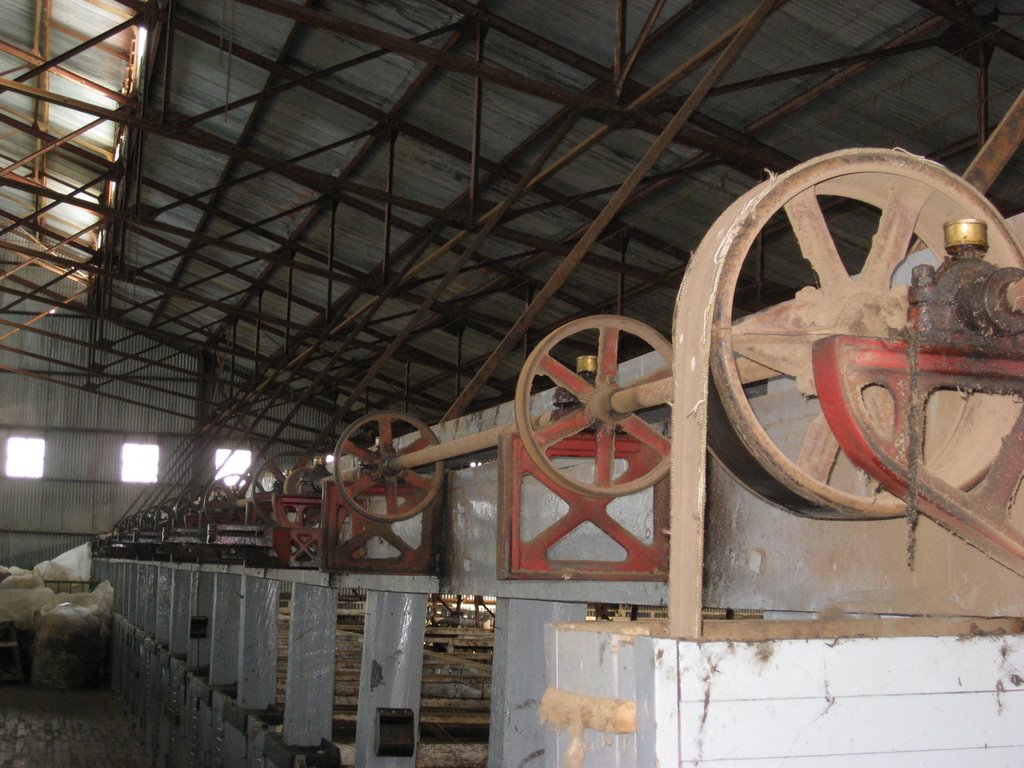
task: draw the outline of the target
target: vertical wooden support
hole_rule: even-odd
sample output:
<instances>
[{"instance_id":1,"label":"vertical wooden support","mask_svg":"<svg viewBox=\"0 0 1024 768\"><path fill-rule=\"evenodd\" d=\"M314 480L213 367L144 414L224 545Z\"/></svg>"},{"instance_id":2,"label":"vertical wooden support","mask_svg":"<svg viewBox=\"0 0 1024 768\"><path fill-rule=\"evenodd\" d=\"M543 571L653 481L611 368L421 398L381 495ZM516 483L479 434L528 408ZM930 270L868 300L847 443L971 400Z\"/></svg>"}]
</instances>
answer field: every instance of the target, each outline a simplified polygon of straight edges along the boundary
<instances>
[{"instance_id":1,"label":"vertical wooden support","mask_svg":"<svg viewBox=\"0 0 1024 768\"><path fill-rule=\"evenodd\" d=\"M539 718L539 704L547 685L545 675L545 625L554 622L577 622L586 620L586 605L581 603L565 603L506 598L498 598L494 643L494 664L492 674L490 732L488 752L488 768L531 764L534 759L537 765L546 764L542 756L545 746L545 729Z\"/></svg>"},{"instance_id":2,"label":"vertical wooden support","mask_svg":"<svg viewBox=\"0 0 1024 768\"><path fill-rule=\"evenodd\" d=\"M378 709L410 709L413 713L413 734L418 734L420 693L422 677L424 635L428 595L420 594L368 591L366 597L364 640L358 702L355 761L357 765L376 768L415 766L415 749L409 757L381 757L376 753Z\"/></svg>"},{"instance_id":3,"label":"vertical wooden support","mask_svg":"<svg viewBox=\"0 0 1024 768\"><path fill-rule=\"evenodd\" d=\"M286 745L293 746L318 746L323 738L330 741L334 690L335 641L337 618L337 591L333 588L296 584L293 588L291 617L289 629L289 646L283 738Z\"/></svg>"},{"instance_id":4,"label":"vertical wooden support","mask_svg":"<svg viewBox=\"0 0 1024 768\"><path fill-rule=\"evenodd\" d=\"M129 594L129 598L128 615L130 624L135 628L140 628L142 624L143 606L144 604L142 600L143 591L142 578L142 567L137 563L131 563L128 568Z\"/></svg>"},{"instance_id":5,"label":"vertical wooden support","mask_svg":"<svg viewBox=\"0 0 1024 768\"><path fill-rule=\"evenodd\" d=\"M275 703L277 650L276 632L279 585L278 580L247 576L242 577L240 652L237 661L238 665L237 674L238 685L237 702L239 707L247 709L267 709Z\"/></svg>"},{"instance_id":6,"label":"vertical wooden support","mask_svg":"<svg viewBox=\"0 0 1024 768\"><path fill-rule=\"evenodd\" d=\"M142 621L141 626L146 636L154 637L156 628L156 572L157 566L148 564L140 566L141 575L139 600Z\"/></svg>"},{"instance_id":7,"label":"vertical wooden support","mask_svg":"<svg viewBox=\"0 0 1024 768\"><path fill-rule=\"evenodd\" d=\"M118 562L112 564L112 585L114 590L113 599L113 610L124 617L126 610L126 601L125 597L126 585L125 571L127 566L124 563Z\"/></svg>"},{"instance_id":8,"label":"vertical wooden support","mask_svg":"<svg viewBox=\"0 0 1024 768\"><path fill-rule=\"evenodd\" d=\"M214 573L202 572L196 573L197 585L195 597L190 616L190 625L192 619L207 620L207 634L201 637L190 637L188 649L188 669L208 669L210 662L210 649L209 626L212 622L214 579Z\"/></svg>"},{"instance_id":9,"label":"vertical wooden support","mask_svg":"<svg viewBox=\"0 0 1024 768\"><path fill-rule=\"evenodd\" d=\"M239 639L239 629L241 576L233 573L216 573L214 580L213 609L209 624L210 646L209 682L211 686L222 685L230 685L237 682L238 665L237 658Z\"/></svg>"},{"instance_id":10,"label":"vertical wooden support","mask_svg":"<svg viewBox=\"0 0 1024 768\"><path fill-rule=\"evenodd\" d=\"M170 629L168 645L169 651L172 657L183 658L187 656L189 644L189 631L192 605L194 604L197 579L196 571L178 568L173 571L171 588Z\"/></svg>"},{"instance_id":11,"label":"vertical wooden support","mask_svg":"<svg viewBox=\"0 0 1024 768\"><path fill-rule=\"evenodd\" d=\"M168 646L170 638L171 602L171 593L173 570L171 565L154 565L156 573L155 596L155 638L158 645Z\"/></svg>"}]
</instances>

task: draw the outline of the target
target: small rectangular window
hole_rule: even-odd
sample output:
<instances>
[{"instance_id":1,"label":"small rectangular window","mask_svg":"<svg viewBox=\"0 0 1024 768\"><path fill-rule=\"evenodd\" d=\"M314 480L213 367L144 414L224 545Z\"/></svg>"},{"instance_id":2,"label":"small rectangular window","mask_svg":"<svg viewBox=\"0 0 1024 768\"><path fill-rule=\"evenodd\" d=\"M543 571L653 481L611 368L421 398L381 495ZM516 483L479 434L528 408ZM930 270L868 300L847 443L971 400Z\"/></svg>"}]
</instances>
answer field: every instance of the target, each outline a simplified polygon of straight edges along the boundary
<instances>
[{"instance_id":1,"label":"small rectangular window","mask_svg":"<svg viewBox=\"0 0 1024 768\"><path fill-rule=\"evenodd\" d=\"M251 451L242 449L220 448L215 451L214 463L216 471L215 478L224 480L228 485L238 485L251 464Z\"/></svg>"},{"instance_id":2,"label":"small rectangular window","mask_svg":"<svg viewBox=\"0 0 1024 768\"><path fill-rule=\"evenodd\" d=\"M45 448L45 440L41 438L9 437L6 444L6 455L5 472L8 477L39 478L43 475Z\"/></svg>"},{"instance_id":3,"label":"small rectangular window","mask_svg":"<svg viewBox=\"0 0 1024 768\"><path fill-rule=\"evenodd\" d=\"M154 444L124 443L122 449L121 481L125 482L154 483L158 481L159 455L159 446Z\"/></svg>"}]
</instances>

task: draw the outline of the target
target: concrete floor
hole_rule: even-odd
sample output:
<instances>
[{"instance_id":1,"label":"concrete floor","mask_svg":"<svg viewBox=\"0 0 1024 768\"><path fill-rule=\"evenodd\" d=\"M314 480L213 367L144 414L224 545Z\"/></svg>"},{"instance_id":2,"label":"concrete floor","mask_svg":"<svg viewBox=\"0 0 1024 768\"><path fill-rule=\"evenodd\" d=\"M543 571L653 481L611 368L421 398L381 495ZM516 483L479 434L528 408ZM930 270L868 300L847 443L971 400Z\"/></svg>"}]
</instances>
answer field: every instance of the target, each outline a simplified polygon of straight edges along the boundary
<instances>
[{"instance_id":1,"label":"concrete floor","mask_svg":"<svg viewBox=\"0 0 1024 768\"><path fill-rule=\"evenodd\" d=\"M148 768L149 764L119 704L110 690L57 691L24 686L0 685L0 768L46 768L51 766L63 768Z\"/></svg>"}]
</instances>

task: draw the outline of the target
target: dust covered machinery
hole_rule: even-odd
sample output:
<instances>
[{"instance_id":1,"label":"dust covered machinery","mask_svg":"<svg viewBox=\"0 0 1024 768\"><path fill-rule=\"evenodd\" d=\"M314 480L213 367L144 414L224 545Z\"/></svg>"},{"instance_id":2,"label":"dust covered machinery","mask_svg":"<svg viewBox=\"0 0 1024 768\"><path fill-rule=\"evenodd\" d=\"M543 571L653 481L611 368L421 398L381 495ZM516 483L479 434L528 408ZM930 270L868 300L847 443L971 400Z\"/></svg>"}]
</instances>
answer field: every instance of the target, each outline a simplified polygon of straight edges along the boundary
<instances>
[{"instance_id":1,"label":"dust covered machinery","mask_svg":"<svg viewBox=\"0 0 1024 768\"><path fill-rule=\"evenodd\" d=\"M762 671L783 687L804 653L831 670L924 652L942 681L935 702L949 708L947 679L962 658L997 679L1002 703L1019 684L1018 645L998 635L973 637L956 648L941 644L888 649L884 635L963 634L973 625L997 634L1021 630L1012 604L960 621L955 610L942 609L940 624L907 624L875 618L929 603L919 590L897 605L880 596L907 559L890 558L864 598L844 618L869 614L875 623L829 623L815 598L834 577L808 553L830 541L833 569L846 551L854 564L897 532L900 552L912 547L920 513L960 539L934 567L967 580L979 569L998 568L1017 592L1024 565L1019 486L1024 468L1024 253L1005 221L979 191L937 164L900 151L865 149L826 154L762 183L734 202L714 224L693 256L678 297L671 343L640 322L613 315L575 320L542 340L526 359L512 405L433 429L411 414L373 413L351 423L337 442L332 473L319 465L285 475L274 463L261 465L238 490L213 485L180 504L136 514L96 546L99 554L320 568L386 592L417 591L423 583L473 593L579 600L585 583L657 585L669 609L668 625L548 627L546 691L537 691L518 718L544 719L549 766L687 764L729 756L729 728L711 734L708 723L762 721L801 746L748 757L800 755L813 762L813 748L835 748L835 731L807 726L803 713L779 723L755 707L714 709L710 683L727 653L743 660L731 673L737 702ZM767 233L789 253L805 286L765 309L755 297ZM710 592L725 606L813 617L814 622L704 622ZM477 457L496 470L494 515L478 512L467 490ZM825 679L823 697L923 695L914 676L906 690L849 686L837 695ZM977 715L979 732L993 744L1024 724L1017 704L1004 729ZM765 556L777 563L772 590L793 589L793 602L773 603L758 576ZM838 242L828 222L846 216L864 233L858 242ZM779 511L812 527L774 538L765 529L787 525L767 516ZM709 449L731 477L707 495ZM771 505L742 519L733 507L754 508L746 497L734 503L737 484ZM843 652L825 643L852 633L881 643ZM828 702L829 728L863 727ZM969 737L934 749L967 750L979 746ZM822 687L814 672L794 700Z\"/></svg>"},{"instance_id":2,"label":"dust covered machinery","mask_svg":"<svg viewBox=\"0 0 1024 768\"><path fill-rule=\"evenodd\" d=\"M110 533L96 538L92 544L94 556L187 562L232 563L260 567L318 568L322 564L320 548L323 489L320 482L329 474L324 456L292 457L293 466L281 470L282 459L267 459L243 476L210 480L203 488L187 490L174 502L149 506L122 518Z\"/></svg>"},{"instance_id":3,"label":"dust covered machinery","mask_svg":"<svg viewBox=\"0 0 1024 768\"><path fill-rule=\"evenodd\" d=\"M604 315L574 321L542 340L524 363L510 421L479 430L471 425L445 442L413 415L389 412L365 416L351 424L337 443L332 477L322 463L301 463L287 474L273 461L264 461L236 487L214 481L174 502L135 512L96 544L99 553L319 568L344 573L440 573L438 549L451 538L451 517L444 512L445 461L498 450L500 501L495 537L497 576L512 579L665 579L668 573L669 528L673 536L673 611L692 632L699 624L706 444L737 481L771 503L806 518L871 521L925 515L1019 575L1024 567L1024 539L1013 522L1024 453L1021 420L1024 272L1019 244L993 206L967 183L935 164L896 150L852 150L818 158L752 189L721 215L695 254L680 295L672 344L637 320ZM750 276L763 268L762 240L766 232L803 258L805 286L788 299L748 314ZM802 405L799 424L780 439L754 402L765 381ZM872 236L864 253L835 241L826 220L834 213L855 218ZM532 522L526 477L543 485L565 513ZM589 541L565 544L585 527L612 541L613 557L589 556ZM616 499L644 494L645 517L627 522L610 511ZM676 514L670 526L667 476L672 463ZM535 395L541 380L556 385L556 394ZM664 404L675 402L670 431ZM587 362L574 371L573 357ZM695 521L683 532L679 520Z\"/></svg>"}]
</instances>

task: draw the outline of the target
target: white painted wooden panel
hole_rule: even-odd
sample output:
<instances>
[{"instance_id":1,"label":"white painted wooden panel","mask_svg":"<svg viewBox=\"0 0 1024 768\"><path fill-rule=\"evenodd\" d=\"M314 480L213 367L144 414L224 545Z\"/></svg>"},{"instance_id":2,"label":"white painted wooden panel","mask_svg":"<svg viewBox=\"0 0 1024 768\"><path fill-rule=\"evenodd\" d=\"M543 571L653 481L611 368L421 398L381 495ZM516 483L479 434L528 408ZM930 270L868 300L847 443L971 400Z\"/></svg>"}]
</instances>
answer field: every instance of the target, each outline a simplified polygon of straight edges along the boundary
<instances>
[{"instance_id":1,"label":"white painted wooden panel","mask_svg":"<svg viewBox=\"0 0 1024 768\"><path fill-rule=\"evenodd\" d=\"M830 640L783 640L763 643L687 642L656 638L622 638L608 632L581 631L568 626L555 628L547 646L557 652L549 662L549 685L590 696L629 698L630 666L634 676L638 718L635 751L629 763L629 740L588 731L584 767L613 766L783 766L837 768L872 766L884 768L967 766L1024 766L1024 641L1020 636L885 638ZM564 742L550 752L548 765L563 765Z\"/></svg>"},{"instance_id":2,"label":"white painted wooden panel","mask_svg":"<svg viewBox=\"0 0 1024 768\"><path fill-rule=\"evenodd\" d=\"M1020 638L998 637L793 640L757 643L679 643L680 683L679 737L681 765L806 765L955 766L1024 765L1024 679L1021 675L1022 649Z\"/></svg>"}]
</instances>

